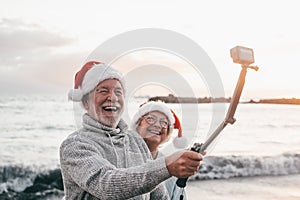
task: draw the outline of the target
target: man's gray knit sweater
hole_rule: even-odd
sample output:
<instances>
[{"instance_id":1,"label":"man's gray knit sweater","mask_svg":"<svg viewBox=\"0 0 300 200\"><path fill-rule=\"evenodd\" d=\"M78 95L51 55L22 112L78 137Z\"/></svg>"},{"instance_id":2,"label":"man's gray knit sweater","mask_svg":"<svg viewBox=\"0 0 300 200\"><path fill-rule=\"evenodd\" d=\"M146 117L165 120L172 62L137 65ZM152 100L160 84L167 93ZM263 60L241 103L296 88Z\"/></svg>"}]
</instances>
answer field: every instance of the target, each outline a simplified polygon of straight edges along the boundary
<instances>
[{"instance_id":1,"label":"man's gray knit sweater","mask_svg":"<svg viewBox=\"0 0 300 200\"><path fill-rule=\"evenodd\" d=\"M142 137L136 133L127 130L127 126L125 122L121 120L116 129L105 126L92 119L86 113L83 117L83 128L73 133L62 143L60 150L60 161L63 178L66 199L151 199L170 199L164 185L160 183L170 177L166 166L164 157L153 161L149 151Z\"/></svg>"}]
</instances>

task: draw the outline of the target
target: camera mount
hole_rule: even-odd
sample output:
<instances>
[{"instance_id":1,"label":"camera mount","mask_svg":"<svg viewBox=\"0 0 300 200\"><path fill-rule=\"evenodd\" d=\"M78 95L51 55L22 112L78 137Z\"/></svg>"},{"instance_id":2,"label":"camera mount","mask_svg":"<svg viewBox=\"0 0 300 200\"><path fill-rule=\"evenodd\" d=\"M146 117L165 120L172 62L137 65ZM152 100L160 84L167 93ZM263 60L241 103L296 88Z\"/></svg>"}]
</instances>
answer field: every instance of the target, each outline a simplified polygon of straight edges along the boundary
<instances>
[{"instance_id":1,"label":"camera mount","mask_svg":"<svg viewBox=\"0 0 300 200\"><path fill-rule=\"evenodd\" d=\"M234 117L235 112L237 108L244 85L247 71L248 68L252 69L256 71L259 69L257 66L250 66L250 64L254 63L254 58L253 51L252 49L240 46L236 46L230 50L230 53L234 63L242 64L241 65L242 69L241 69L237 84L233 95L231 99L230 105L227 112L226 116L224 120L210 136L204 143L194 143L190 150L200 153L204 152L208 147L216 138L227 125L228 123L231 124L235 123L236 119ZM181 187L179 188L184 188L188 179L189 178L178 178L176 182L177 186Z\"/></svg>"}]
</instances>

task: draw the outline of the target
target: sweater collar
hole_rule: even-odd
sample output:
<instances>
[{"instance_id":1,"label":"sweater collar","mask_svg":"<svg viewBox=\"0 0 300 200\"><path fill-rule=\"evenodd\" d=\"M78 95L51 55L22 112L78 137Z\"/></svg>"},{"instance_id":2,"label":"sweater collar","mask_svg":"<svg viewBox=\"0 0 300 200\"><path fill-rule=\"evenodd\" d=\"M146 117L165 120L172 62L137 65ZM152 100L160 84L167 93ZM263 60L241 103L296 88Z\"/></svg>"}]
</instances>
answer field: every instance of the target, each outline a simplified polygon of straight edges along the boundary
<instances>
[{"instance_id":1,"label":"sweater collar","mask_svg":"<svg viewBox=\"0 0 300 200\"><path fill-rule=\"evenodd\" d=\"M93 132L103 133L112 137L116 136L120 137L124 137L128 128L127 124L126 123L123 119L121 119L116 128L109 127L105 125L104 125L90 117L88 114L84 114L83 117L83 127L90 130L95 131Z\"/></svg>"}]
</instances>

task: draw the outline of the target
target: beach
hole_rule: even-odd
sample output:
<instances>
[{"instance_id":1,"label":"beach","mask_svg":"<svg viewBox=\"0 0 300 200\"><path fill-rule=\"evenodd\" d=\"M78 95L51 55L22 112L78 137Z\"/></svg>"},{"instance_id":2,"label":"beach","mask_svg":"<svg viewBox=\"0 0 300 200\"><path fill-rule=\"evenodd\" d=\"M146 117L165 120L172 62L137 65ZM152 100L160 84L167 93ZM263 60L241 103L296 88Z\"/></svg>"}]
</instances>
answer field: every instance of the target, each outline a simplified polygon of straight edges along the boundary
<instances>
[{"instance_id":1,"label":"beach","mask_svg":"<svg viewBox=\"0 0 300 200\"><path fill-rule=\"evenodd\" d=\"M236 114L236 123L232 126L227 126L218 139L208 148L207 153L199 171L186 185L188 200L202 199L206 200L231 199L248 200L273 199L289 200L300 199L300 124L299 117L300 109L299 105L280 105L240 104ZM59 200L63 195L61 178L59 174L59 147L61 143L67 136L78 128L74 115L74 105L66 100L64 96L53 96L6 96L0 98L0 108L4 117L0 122L1 131L0 150L0 199L22 199ZM207 136L211 127L216 128L211 119L213 115L212 108L213 104L186 104L182 106L178 104L168 104L174 111L182 115L184 135L188 140L190 145L194 142L202 142ZM166 155L177 150L169 141L162 150ZM145 99L136 99L129 105L129 110L134 111ZM195 112L200 113L197 119Z\"/></svg>"},{"instance_id":2,"label":"beach","mask_svg":"<svg viewBox=\"0 0 300 200\"><path fill-rule=\"evenodd\" d=\"M255 177L235 178L216 180L190 181L187 184L186 190L187 192L187 196L189 200L230 200L234 199L243 200L264 200L268 199L273 200L300 200L300 174L294 174L296 175L272 176L261 176Z\"/></svg>"}]
</instances>

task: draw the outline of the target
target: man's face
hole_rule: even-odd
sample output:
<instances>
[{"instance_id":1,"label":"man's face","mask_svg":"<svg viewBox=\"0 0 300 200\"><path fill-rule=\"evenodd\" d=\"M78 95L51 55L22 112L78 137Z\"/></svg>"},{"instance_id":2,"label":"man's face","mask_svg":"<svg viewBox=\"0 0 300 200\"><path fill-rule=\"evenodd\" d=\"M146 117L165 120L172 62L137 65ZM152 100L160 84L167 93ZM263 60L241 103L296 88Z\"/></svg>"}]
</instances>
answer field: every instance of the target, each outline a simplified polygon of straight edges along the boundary
<instances>
[{"instance_id":1,"label":"man's face","mask_svg":"<svg viewBox=\"0 0 300 200\"><path fill-rule=\"evenodd\" d=\"M124 110L124 92L122 86L118 80L114 79L108 79L99 83L95 89L90 93L88 102L86 106L89 115L96 120L105 125L111 127L115 128L119 122L122 114Z\"/></svg>"},{"instance_id":2,"label":"man's face","mask_svg":"<svg viewBox=\"0 0 300 200\"><path fill-rule=\"evenodd\" d=\"M143 137L148 146L150 150L153 150L158 148L160 144L164 143L167 140L168 136L168 132L169 122L166 116L160 112L156 111L153 111L148 113L142 117L139 124L137 128L137 132Z\"/></svg>"}]
</instances>

